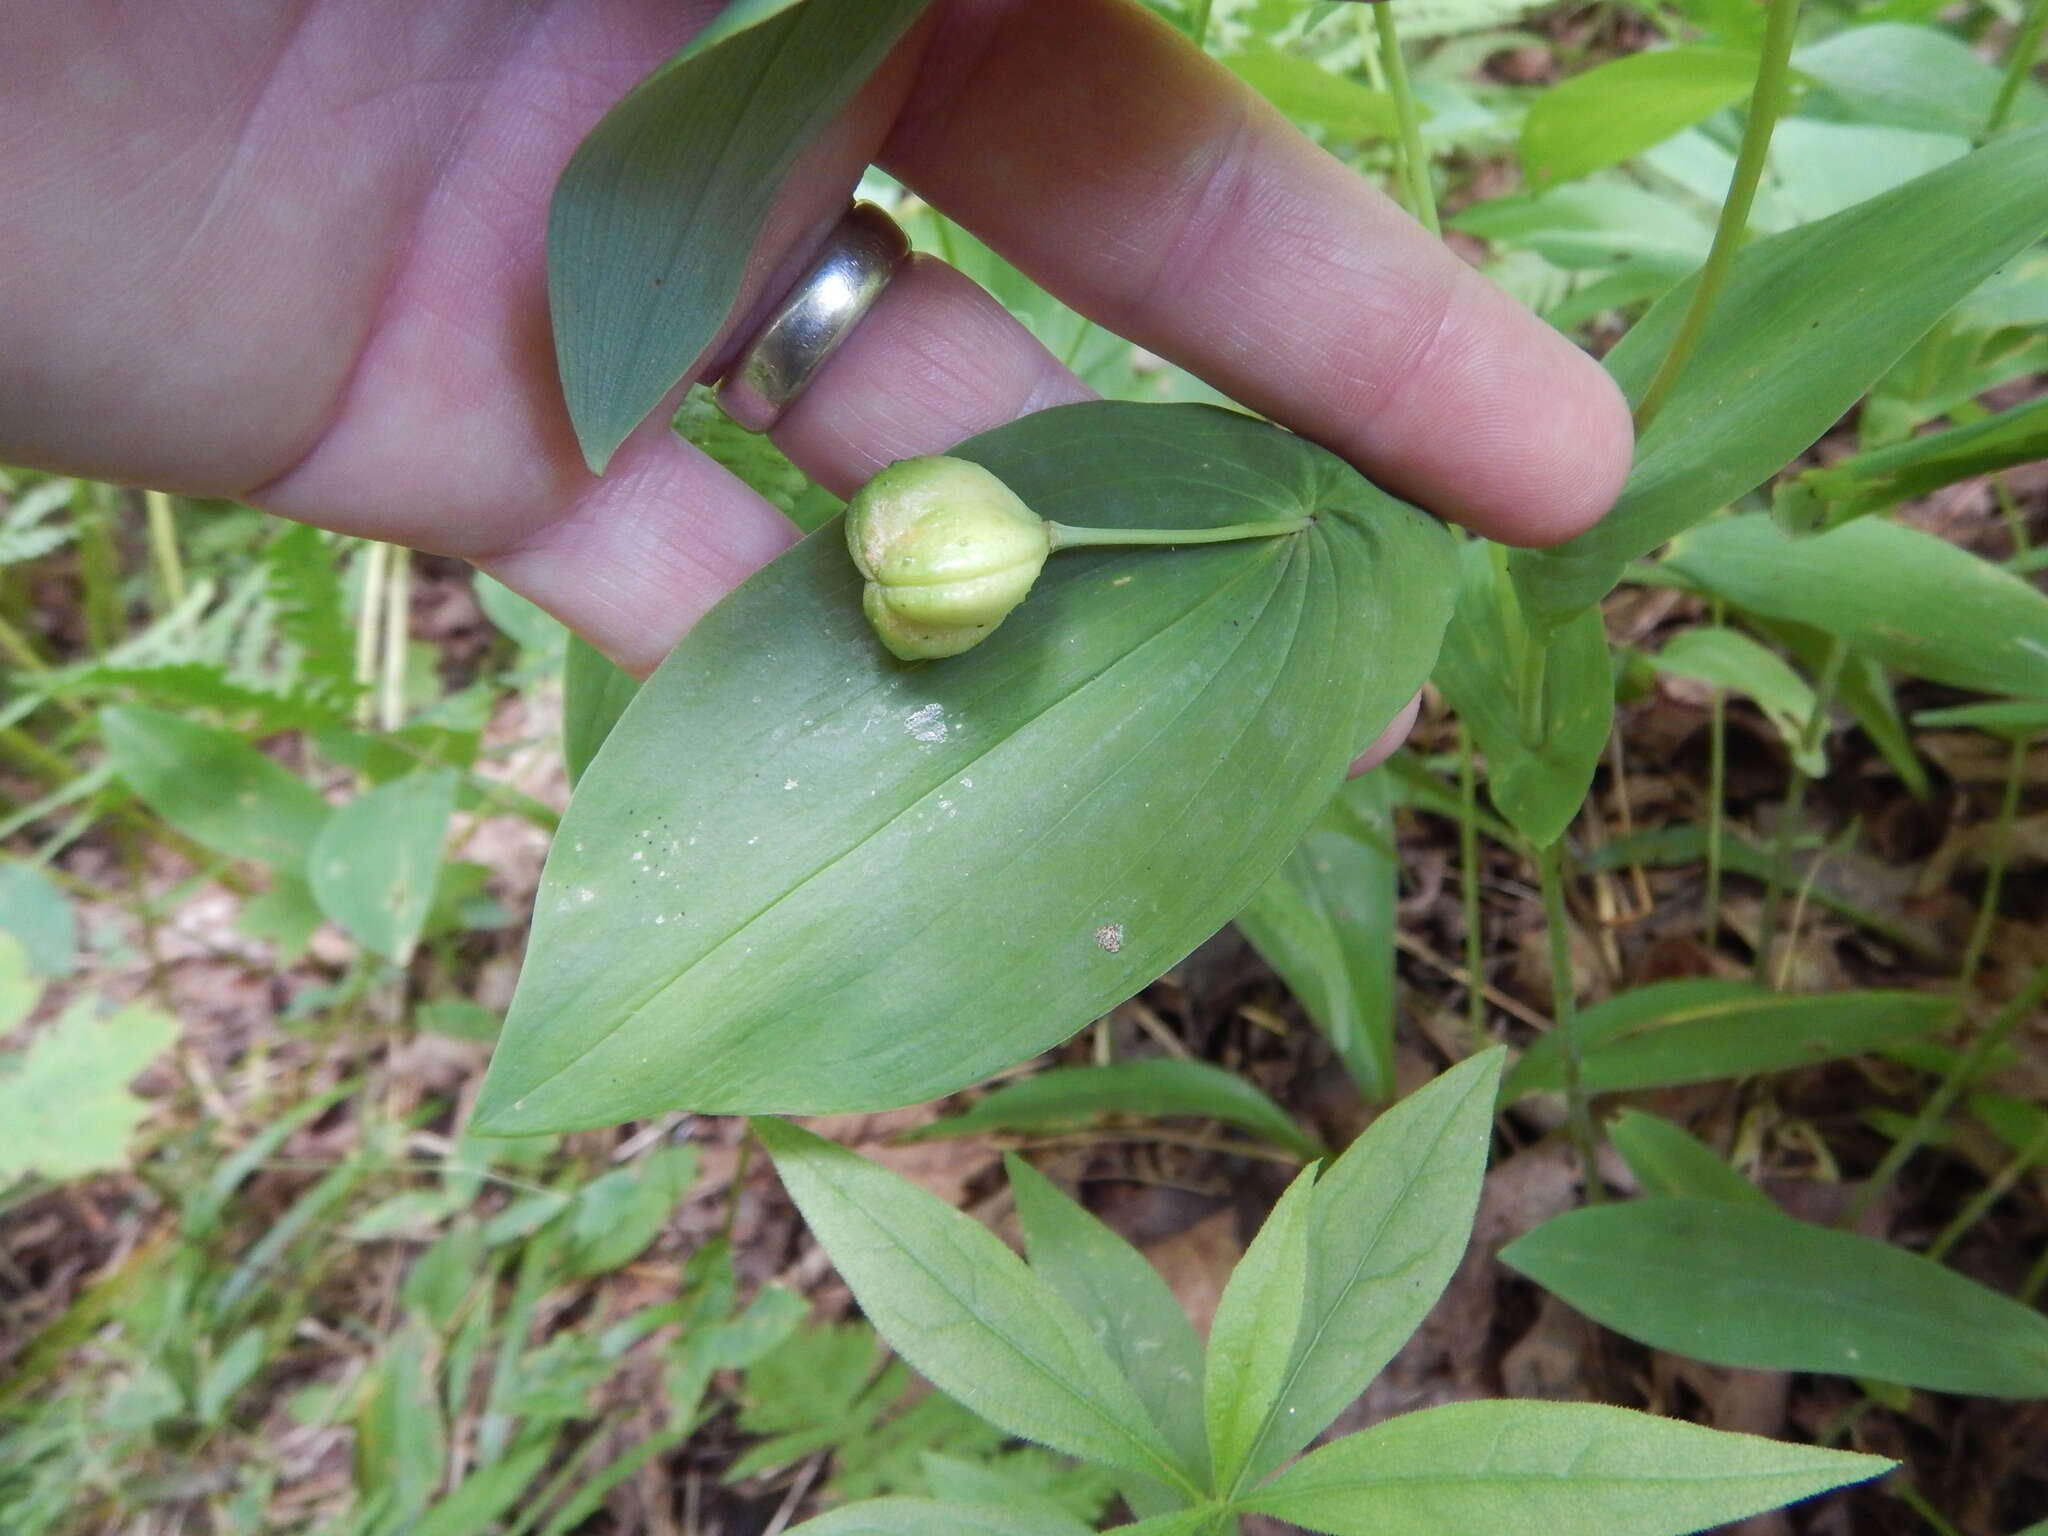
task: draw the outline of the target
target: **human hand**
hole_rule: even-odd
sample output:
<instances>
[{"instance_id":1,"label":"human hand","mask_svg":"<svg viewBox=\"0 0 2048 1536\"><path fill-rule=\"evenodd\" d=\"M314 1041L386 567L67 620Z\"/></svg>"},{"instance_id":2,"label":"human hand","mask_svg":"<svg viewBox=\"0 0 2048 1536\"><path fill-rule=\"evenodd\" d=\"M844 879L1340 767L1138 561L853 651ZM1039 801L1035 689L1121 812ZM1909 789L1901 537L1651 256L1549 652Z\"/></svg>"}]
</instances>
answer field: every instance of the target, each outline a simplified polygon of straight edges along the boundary
<instances>
[{"instance_id":1,"label":"human hand","mask_svg":"<svg viewBox=\"0 0 2048 1536\"><path fill-rule=\"evenodd\" d=\"M594 481L583 466L555 385L542 260L548 197L563 163L604 111L718 10L709 0L316 0L251 8L5 0L10 47L0 70L0 459L244 501L317 524L468 559L551 610L626 666L647 670L717 598L794 537L780 513L672 434L658 411ZM838 218L864 164L878 162L1078 309L1347 457L1387 488L1493 538L1530 545L1564 538L1595 521L1617 494L1631 449L1626 406L1599 367L1464 265L1363 180L1305 140L1236 79L1130 0L940 0L790 181L771 220L736 319L698 367L715 366ZM775 440L811 476L845 494L882 466L1088 391L988 295L939 261L916 258L776 427Z\"/></svg>"}]
</instances>

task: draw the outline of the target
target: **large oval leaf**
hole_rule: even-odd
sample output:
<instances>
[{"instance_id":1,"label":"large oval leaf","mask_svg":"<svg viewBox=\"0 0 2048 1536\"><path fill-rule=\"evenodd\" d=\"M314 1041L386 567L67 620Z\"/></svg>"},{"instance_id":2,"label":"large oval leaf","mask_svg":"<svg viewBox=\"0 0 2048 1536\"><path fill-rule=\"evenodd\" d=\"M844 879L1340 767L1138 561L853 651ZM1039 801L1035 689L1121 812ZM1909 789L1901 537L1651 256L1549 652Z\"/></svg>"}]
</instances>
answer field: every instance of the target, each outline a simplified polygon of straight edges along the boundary
<instances>
[{"instance_id":1,"label":"large oval leaf","mask_svg":"<svg viewBox=\"0 0 2048 1536\"><path fill-rule=\"evenodd\" d=\"M1779 1213L1721 1200L1662 1198L1574 1210L1539 1227L1501 1251L1504 1262L1604 1325L1649 1345L1722 1365L1774 1370L1834 1372L1961 1394L2019 1398L2048 1397L2048 1317L1916 1254L1867 1238L1801 1222Z\"/></svg>"},{"instance_id":2,"label":"large oval leaf","mask_svg":"<svg viewBox=\"0 0 2048 1536\"><path fill-rule=\"evenodd\" d=\"M1552 623L1603 597L1632 561L1764 482L1828 430L1932 324L2007 260L2048 232L2048 127L2013 132L1978 151L1823 220L1759 241L1742 252L1697 350L1667 403L1638 443L1634 467L1616 508L1595 528L1550 550L1520 553L1513 566L1526 609ZM1692 298L1693 280L1660 299L1607 357L1605 364L1633 401L1645 391Z\"/></svg>"},{"instance_id":3,"label":"large oval leaf","mask_svg":"<svg viewBox=\"0 0 2048 1536\"><path fill-rule=\"evenodd\" d=\"M834 0L829 4L749 0L731 7L687 48L641 83L586 138L558 181L550 211L547 247L550 306L563 391L579 441L592 470L601 470L624 437L659 403L714 337L740 293L746 267L783 178L798 154L831 121L920 12L928 0Z\"/></svg>"},{"instance_id":4,"label":"large oval leaf","mask_svg":"<svg viewBox=\"0 0 2048 1536\"><path fill-rule=\"evenodd\" d=\"M478 1115L505 1135L597 1124L680 1106L703 1112L865 1109L933 1098L1049 1047L1152 979L1234 915L1279 864L1339 784L1345 766L1420 685L1436 652L1450 597L1450 541L1438 524L1376 490L1335 457L1270 425L1211 407L1089 403L1031 416L955 450L995 471L1043 515L1079 525L1198 526L1317 513L1303 534L1169 551L1075 551L1055 557L1033 595L981 648L951 661L905 665L884 653L859 614L859 583L836 520L747 583L706 618L641 690L588 770L559 834L539 896L529 958Z\"/></svg>"}]
</instances>

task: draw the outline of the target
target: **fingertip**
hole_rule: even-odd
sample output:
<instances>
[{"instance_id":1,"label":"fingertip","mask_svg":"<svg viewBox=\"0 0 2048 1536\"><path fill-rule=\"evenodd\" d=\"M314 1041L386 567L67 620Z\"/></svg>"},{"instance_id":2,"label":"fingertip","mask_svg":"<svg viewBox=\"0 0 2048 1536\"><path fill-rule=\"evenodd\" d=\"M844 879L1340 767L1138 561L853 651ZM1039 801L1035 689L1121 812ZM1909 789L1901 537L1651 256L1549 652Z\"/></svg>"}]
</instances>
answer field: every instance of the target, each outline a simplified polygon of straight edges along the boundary
<instances>
[{"instance_id":1,"label":"fingertip","mask_svg":"<svg viewBox=\"0 0 2048 1536\"><path fill-rule=\"evenodd\" d=\"M1376 740L1352 762L1347 776L1356 777L1381 764L1405 743L1415 724L1421 700L1419 694L1408 702Z\"/></svg>"},{"instance_id":2,"label":"fingertip","mask_svg":"<svg viewBox=\"0 0 2048 1536\"><path fill-rule=\"evenodd\" d=\"M1566 343L1557 371L1557 387L1533 400L1527 450L1530 455L1527 498L1518 508L1500 507L1502 541L1530 547L1553 545L1575 537L1599 523L1618 500L1632 465L1634 449L1633 425L1626 399L1612 377L1591 357Z\"/></svg>"}]
</instances>

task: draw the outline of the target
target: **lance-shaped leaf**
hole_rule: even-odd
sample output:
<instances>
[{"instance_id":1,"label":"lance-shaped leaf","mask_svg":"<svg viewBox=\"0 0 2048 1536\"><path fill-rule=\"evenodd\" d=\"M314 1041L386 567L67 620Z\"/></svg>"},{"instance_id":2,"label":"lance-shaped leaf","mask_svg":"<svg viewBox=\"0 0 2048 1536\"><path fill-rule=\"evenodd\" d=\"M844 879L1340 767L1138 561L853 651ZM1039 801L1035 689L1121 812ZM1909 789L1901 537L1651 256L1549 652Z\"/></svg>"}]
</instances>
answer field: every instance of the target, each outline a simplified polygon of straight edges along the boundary
<instances>
[{"instance_id":1,"label":"lance-shaped leaf","mask_svg":"<svg viewBox=\"0 0 2048 1536\"><path fill-rule=\"evenodd\" d=\"M1394 1094L1393 1033L1396 1015L1394 932L1398 894L1398 855L1392 815L1403 785L1393 772L1368 773L1346 785L1282 867L1237 918L1237 924L1307 1010L1367 1098L1382 1101Z\"/></svg>"},{"instance_id":2,"label":"lance-shaped leaf","mask_svg":"<svg viewBox=\"0 0 2048 1536\"><path fill-rule=\"evenodd\" d=\"M1598 612L1586 610L1550 632L1521 622L1511 583L1495 561L1497 549L1475 539L1463 546L1456 612L1447 632L1433 679L1471 731L1485 759L1487 790L1495 805L1523 836L1542 847L1555 841L1580 811L1611 730L1614 693L1605 627ZM1533 732L1523 720L1519 704L1522 669L1537 664L1542 672L1542 707ZM1542 648L1540 664L1524 658L1531 647Z\"/></svg>"},{"instance_id":3,"label":"lance-shaped leaf","mask_svg":"<svg viewBox=\"0 0 2048 1536\"><path fill-rule=\"evenodd\" d=\"M1549 1531L1602 1536L1682 1536L1879 1474L1894 1465L1885 1459L1725 1433L1604 1405L1497 1401L1453 1404L1404 1415L1321 1448L1240 1505L1334 1536L1437 1536L1441 1533Z\"/></svg>"},{"instance_id":4,"label":"lance-shaped leaf","mask_svg":"<svg viewBox=\"0 0 2048 1536\"><path fill-rule=\"evenodd\" d=\"M1466 1249L1485 1167L1492 1105L1503 1053L1497 1048L1460 1064L1385 1113L1323 1174L1313 1190L1309 1214L1308 1286L1300 1325L1280 1388L1250 1448L1242 1484L1252 1483L1309 1441L1361 1392L1433 1307Z\"/></svg>"},{"instance_id":5,"label":"lance-shaped leaf","mask_svg":"<svg viewBox=\"0 0 2048 1536\"><path fill-rule=\"evenodd\" d=\"M1750 95L1759 60L1754 51L1700 43L1623 55L1550 88L1537 97L1524 120L1520 145L1524 174L1535 187L1576 178L1627 159Z\"/></svg>"},{"instance_id":6,"label":"lance-shaped leaf","mask_svg":"<svg viewBox=\"0 0 2048 1536\"><path fill-rule=\"evenodd\" d=\"M939 1388L1000 1428L1073 1456L1193 1488L1191 1480L1129 1385L1078 1313L985 1227L936 1197L853 1153L780 1120L754 1122L791 1196L881 1337Z\"/></svg>"},{"instance_id":7,"label":"lance-shaped leaf","mask_svg":"<svg viewBox=\"0 0 2048 1536\"><path fill-rule=\"evenodd\" d=\"M1526 610L1552 624L1605 596L1628 564L1774 475L1841 418L1927 329L2003 263L2048 231L2048 126L2011 133L1954 162L1823 220L1756 242L1741 254L1680 382L1637 446L1635 465L1616 508L1595 528L1551 550L1519 554L1513 567ZM1664 356L1690 301L1696 279L1661 298L1608 356L1605 363L1631 400L1639 399Z\"/></svg>"},{"instance_id":8,"label":"lance-shaped leaf","mask_svg":"<svg viewBox=\"0 0 2048 1536\"><path fill-rule=\"evenodd\" d=\"M1315 1174L1314 1167L1303 1170L1291 1184L1232 1273L1217 1308L1208 1341L1203 1395L1211 1459L1218 1485L1230 1486L1243 1468L1284 1385L1303 1311L1308 1272L1309 1222Z\"/></svg>"},{"instance_id":9,"label":"lance-shaped leaf","mask_svg":"<svg viewBox=\"0 0 2048 1536\"><path fill-rule=\"evenodd\" d=\"M1919 528L1870 517L1806 539L1790 536L1766 513L1719 520L1687 533L1665 563L1687 580L1750 612L1811 625L1837 637L1854 650L1909 675L1984 692L2048 699L2048 597L2025 579Z\"/></svg>"},{"instance_id":10,"label":"lance-shaped leaf","mask_svg":"<svg viewBox=\"0 0 2048 1536\"><path fill-rule=\"evenodd\" d=\"M1716 1199L1660 1198L1576 1210L1547 1222L1501 1251L1504 1262L1602 1324L1650 1346L1723 1365L1773 1370L1832 1372L1955 1393L2012 1398L2048 1397L2048 1317L1920 1255L1861 1236L1804 1223L1774 1211Z\"/></svg>"},{"instance_id":11,"label":"lance-shaped leaf","mask_svg":"<svg viewBox=\"0 0 2048 1536\"><path fill-rule=\"evenodd\" d=\"M526 967L477 1115L497 1135L608 1123L659 1110L816 1112L898 1105L942 1095L1054 1045L1177 962L1243 907L1338 788L1348 760L1390 720L1425 678L1446 619L1450 542L1440 525L1376 490L1335 457L1274 427L1213 407L1086 404L1041 413L962 445L1042 515L1073 524L1187 528L1313 514L1302 533L1174 550L1078 550L1054 556L1029 599L974 652L944 661L905 665L885 653L859 611L860 581L835 521L750 580L702 621L639 692L582 781L550 854Z\"/></svg>"},{"instance_id":12,"label":"lance-shaped leaf","mask_svg":"<svg viewBox=\"0 0 2048 1536\"><path fill-rule=\"evenodd\" d=\"M1865 990L1792 996L1742 982L1713 978L1687 978L1639 986L1587 1009L1577 1020L1585 1088L1597 1092L1659 1087L1792 1068L1917 1040L1944 1026L1955 1012L1947 998L1900 990ZM1503 1102L1562 1086L1562 1066L1553 1036L1533 1043L1502 1085Z\"/></svg>"},{"instance_id":13,"label":"lance-shaped leaf","mask_svg":"<svg viewBox=\"0 0 2048 1536\"><path fill-rule=\"evenodd\" d=\"M927 0L742 0L617 105L582 143L557 184L550 212L547 248L550 305L564 394L580 443L593 470L601 470L621 441L680 380L713 339L740 294L748 262L782 181L798 155L838 113L922 9Z\"/></svg>"},{"instance_id":14,"label":"lance-shaped leaf","mask_svg":"<svg viewBox=\"0 0 2048 1536\"><path fill-rule=\"evenodd\" d=\"M789 1536L1091 1536L1089 1528L1078 1521L1041 1512L1010 1510L992 1505L905 1497L891 1497L860 1502L830 1511L792 1529Z\"/></svg>"}]
</instances>

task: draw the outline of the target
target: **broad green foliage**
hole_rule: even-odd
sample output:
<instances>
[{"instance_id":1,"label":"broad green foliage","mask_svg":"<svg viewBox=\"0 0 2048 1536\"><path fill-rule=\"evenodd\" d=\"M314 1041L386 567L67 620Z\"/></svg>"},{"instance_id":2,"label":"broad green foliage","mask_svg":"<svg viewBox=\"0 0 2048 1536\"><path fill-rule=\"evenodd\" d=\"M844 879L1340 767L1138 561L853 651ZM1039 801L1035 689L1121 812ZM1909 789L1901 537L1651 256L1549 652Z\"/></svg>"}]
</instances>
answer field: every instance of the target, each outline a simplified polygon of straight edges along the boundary
<instances>
[{"instance_id":1,"label":"broad green foliage","mask_svg":"<svg viewBox=\"0 0 2048 1536\"><path fill-rule=\"evenodd\" d=\"M1598 611L1584 610L1549 632L1524 622L1515 588L1502 568L1499 549L1474 540L1463 545L1457 605L1433 678L1473 735L1487 763L1487 791L1502 815L1529 841L1541 847L1555 842L1576 815L1611 730L1615 694L1605 628ZM1533 688L1541 699L1533 721L1523 709L1524 695Z\"/></svg>"},{"instance_id":2,"label":"broad green foliage","mask_svg":"<svg viewBox=\"0 0 2048 1536\"><path fill-rule=\"evenodd\" d=\"M235 734L153 709L120 705L101 712L101 736L114 769L166 822L225 855L253 860L290 872L303 872L310 850L329 816L329 807L310 786Z\"/></svg>"},{"instance_id":3,"label":"broad green foliage","mask_svg":"<svg viewBox=\"0 0 2048 1536\"><path fill-rule=\"evenodd\" d=\"M0 935L11 935L21 946L28 969L48 979L67 976L75 966L77 947L77 922L70 903L56 883L36 865L11 859L0 859Z\"/></svg>"},{"instance_id":4,"label":"broad green foliage","mask_svg":"<svg viewBox=\"0 0 2048 1536\"><path fill-rule=\"evenodd\" d=\"M1807 624L1836 636L1856 651L1913 676L1990 693L2048 699L2048 597L2030 582L1923 530L1878 518L1865 518L1809 539L1790 536L1769 515L1758 513L1716 521L1686 534L1666 562L1675 574L1749 612Z\"/></svg>"},{"instance_id":5,"label":"broad green foliage","mask_svg":"<svg viewBox=\"0 0 2048 1536\"><path fill-rule=\"evenodd\" d=\"M783 177L807 143L845 104L923 7L927 0L835 0L830 4L761 0L733 10L620 103L584 141L557 184L550 214L548 256L550 304L564 393L585 457L596 472L708 347L740 295L747 262Z\"/></svg>"},{"instance_id":6,"label":"broad green foliage","mask_svg":"<svg viewBox=\"0 0 2048 1536\"><path fill-rule=\"evenodd\" d=\"M1903 991L1852 991L1792 996L1744 983L1717 979L1682 979L1639 986L1585 1010L1576 1023L1588 1091L1612 1091L1663 1086L1791 1068L1920 1039L1943 1027L1953 1017L1953 1003L1942 997ZM1554 1037L1544 1037L1523 1054L1503 1084L1503 1102L1561 1085L1561 1065Z\"/></svg>"},{"instance_id":7,"label":"broad green foliage","mask_svg":"<svg viewBox=\"0 0 2048 1536\"><path fill-rule=\"evenodd\" d=\"M2041 398L1977 421L1854 455L1833 465L1808 471L1779 486L1772 513L1795 532L1833 526L1981 474L2048 458L2048 398Z\"/></svg>"},{"instance_id":8,"label":"broad green foliage","mask_svg":"<svg viewBox=\"0 0 2048 1536\"><path fill-rule=\"evenodd\" d=\"M1792 1446L1592 1404L1490 1402L1453 1404L1410 1414L1319 1449L1245 1502L1245 1506L1336 1536L1432 1536L1439 1532L1544 1530L1617 1536L1680 1536L1876 1475L1892 1465L1881 1458Z\"/></svg>"},{"instance_id":9,"label":"broad green foliage","mask_svg":"<svg viewBox=\"0 0 2048 1536\"><path fill-rule=\"evenodd\" d=\"M1625 1110L1607 1126L1607 1135L1647 1194L1728 1200L1762 1209L1773 1209L1768 1196L1733 1170L1725 1160L1675 1124L1643 1111Z\"/></svg>"},{"instance_id":10,"label":"broad green foliage","mask_svg":"<svg viewBox=\"0 0 2048 1536\"><path fill-rule=\"evenodd\" d=\"M2003 263L2048 230L2048 126L2012 133L1962 159L1824 220L1756 242L1743 252L1676 391L1638 445L1635 466L1617 506L1596 528L1554 549L1517 555L1513 569L1526 608L1544 623L1558 623L1606 594L1627 565L1773 475L1833 425L1931 325ZM1688 282L1659 300L1605 359L1631 400L1639 397L1665 353L1691 295Z\"/></svg>"},{"instance_id":11,"label":"broad green foliage","mask_svg":"<svg viewBox=\"0 0 2048 1536\"><path fill-rule=\"evenodd\" d=\"M1777 1212L1719 1199L1660 1198L1577 1210L1553 1219L1504 1249L1500 1258L1598 1321L1648 1345L1725 1365L1774 1370L1835 1372L1942 1391L2011 1398L2048 1397L2048 1317L1925 1258L1868 1238L1803 1223Z\"/></svg>"},{"instance_id":12,"label":"broad green foliage","mask_svg":"<svg viewBox=\"0 0 2048 1536\"><path fill-rule=\"evenodd\" d=\"M1103 1114L1141 1115L1153 1118L1178 1115L1220 1120L1249 1131L1308 1160L1321 1156L1324 1148L1300 1130L1287 1113L1244 1077L1203 1061L1159 1058L1103 1066L1053 1069L998 1088L968 1110L941 1119L906 1136L905 1141L997 1131L1035 1131L1083 1125Z\"/></svg>"},{"instance_id":13,"label":"broad green foliage","mask_svg":"<svg viewBox=\"0 0 2048 1536\"><path fill-rule=\"evenodd\" d=\"M572 787L579 779L640 687L639 681L578 636L568 642L563 681L563 738L565 762Z\"/></svg>"},{"instance_id":14,"label":"broad green foliage","mask_svg":"<svg viewBox=\"0 0 2048 1536\"><path fill-rule=\"evenodd\" d=\"M1173 964L1232 916L1272 873L1339 784L1344 767L1420 686L1444 625L1449 542L1442 529L1303 440L1214 408L1097 404L1050 410L961 445L1046 517L1081 526L1204 526L1316 514L1304 534L1170 551L1070 551L1051 563L1029 601L968 657L910 666L888 658L865 624L839 526L830 524L718 605L638 693L580 787L550 857L524 974L478 1114L498 1134L602 1123L662 1108L822 1110L906 1103L948 1091L1054 1044Z\"/></svg>"},{"instance_id":15,"label":"broad green foliage","mask_svg":"<svg viewBox=\"0 0 2048 1536\"><path fill-rule=\"evenodd\" d=\"M1145 1533L1196 1532L1254 1510L1334 1533L1510 1529L1532 1515L1565 1532L1684 1533L1879 1473L1885 1461L1729 1435L1610 1408L1536 1403L1468 1403L1407 1416L1326 1446L1270 1477L1355 1397L1434 1303L1470 1236L1500 1052L1458 1066L1392 1110L1321 1176L1303 1171L1229 1278L1206 1351L1202 1396L1208 1458L1176 1458L1146 1402L1165 1403L1194 1364L1198 1347L1145 1261L1014 1158L1009 1162L1032 1255L1027 1268L971 1218L853 1154L779 1121L756 1121L785 1183L880 1332L938 1385L1002 1427L1142 1478L1132 1491ZM800 1529L810 1533L979 1531L1024 1536L1080 1530L1060 1512L998 1503L883 1500L835 1511ZM1096 1340L1114 1340L1125 1352L1108 1356Z\"/></svg>"},{"instance_id":16,"label":"broad green foliage","mask_svg":"<svg viewBox=\"0 0 2048 1536\"><path fill-rule=\"evenodd\" d=\"M1188 1474L1127 1382L1073 1309L985 1229L949 1205L842 1149L778 1120L759 1120L755 1125L812 1232L825 1245L874 1326L902 1356L947 1393L1012 1434L1118 1469L1191 1487Z\"/></svg>"},{"instance_id":17,"label":"broad green foliage","mask_svg":"<svg viewBox=\"0 0 2048 1536\"><path fill-rule=\"evenodd\" d=\"M1700 43L1621 56L1539 95L1524 121L1520 148L1524 172L1534 187L1571 180L1628 158L1749 95L1759 62L1754 52Z\"/></svg>"},{"instance_id":18,"label":"broad green foliage","mask_svg":"<svg viewBox=\"0 0 2048 1536\"><path fill-rule=\"evenodd\" d=\"M129 1091L128 1084L171 1044L178 1030L174 1020L148 1005L135 1004L102 1017L94 997L81 998L52 1023L33 1033L22 1051L0 1053L0 1190L30 1173L56 1181L125 1166L132 1136L148 1111L146 1104ZM28 975L26 953L10 934L0 933L0 1036L10 1031L33 1010L42 990Z\"/></svg>"},{"instance_id":19,"label":"broad green foliage","mask_svg":"<svg viewBox=\"0 0 2048 1536\"><path fill-rule=\"evenodd\" d=\"M1781 656L1742 632L1724 627L1686 629L1664 646L1651 661L1659 672L1692 679L1745 695L1761 709L1778 732L1799 769L1811 775L1824 775L1827 764L1825 745L1817 741L1808 752L1802 739L1815 702L1814 690Z\"/></svg>"},{"instance_id":20,"label":"broad green foliage","mask_svg":"<svg viewBox=\"0 0 2048 1536\"><path fill-rule=\"evenodd\" d=\"M1368 1098L1385 1099L1393 1093L1393 1040L1396 1012L1393 936L1398 892L1398 861L1392 815L1401 785L1391 771L1363 775L1347 784L1308 831L1284 865L1237 916L1237 925L1288 985Z\"/></svg>"},{"instance_id":21,"label":"broad green foliage","mask_svg":"<svg viewBox=\"0 0 2048 1536\"><path fill-rule=\"evenodd\" d=\"M1836 112L1863 122L1970 140L1983 130L1998 92L2000 74L1965 43L1946 32L1930 27L1881 22L1843 29L1794 53L1794 65L1826 94L1805 104L1804 110L1817 116ZM2048 117L2048 95L2030 83L2019 99L2013 122L2034 122Z\"/></svg>"},{"instance_id":22,"label":"broad green foliage","mask_svg":"<svg viewBox=\"0 0 2048 1536\"><path fill-rule=\"evenodd\" d=\"M309 860L309 883L320 908L367 948L403 966L409 960L429 915L448 822L455 806L456 774L451 770L436 770L399 779L360 794L334 813L314 843Z\"/></svg>"}]
</instances>

